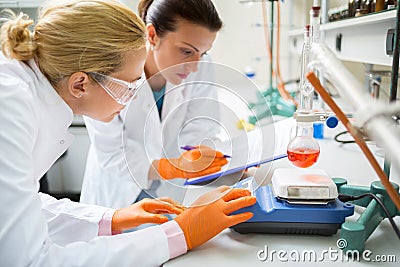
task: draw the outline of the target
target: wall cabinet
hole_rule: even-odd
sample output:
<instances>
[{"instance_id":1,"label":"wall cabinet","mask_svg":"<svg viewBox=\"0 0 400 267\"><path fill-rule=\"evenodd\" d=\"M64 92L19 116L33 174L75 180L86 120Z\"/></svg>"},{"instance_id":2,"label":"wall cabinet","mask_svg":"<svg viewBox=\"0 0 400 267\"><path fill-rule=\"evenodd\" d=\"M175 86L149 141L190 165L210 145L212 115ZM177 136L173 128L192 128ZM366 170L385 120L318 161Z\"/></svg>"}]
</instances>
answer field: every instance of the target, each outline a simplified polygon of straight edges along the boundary
<instances>
[{"instance_id":1,"label":"wall cabinet","mask_svg":"<svg viewBox=\"0 0 400 267\"><path fill-rule=\"evenodd\" d=\"M321 25L321 34L324 41L337 56L341 60L380 65L388 66L392 66L392 56L387 54L387 48L391 48L394 34L390 33L395 29L396 15L396 10L391 10L378 13L366 15L361 17L353 18L327 23ZM291 51L300 54L303 41L302 30L296 29L289 31L289 37L291 45Z\"/></svg>"}]
</instances>

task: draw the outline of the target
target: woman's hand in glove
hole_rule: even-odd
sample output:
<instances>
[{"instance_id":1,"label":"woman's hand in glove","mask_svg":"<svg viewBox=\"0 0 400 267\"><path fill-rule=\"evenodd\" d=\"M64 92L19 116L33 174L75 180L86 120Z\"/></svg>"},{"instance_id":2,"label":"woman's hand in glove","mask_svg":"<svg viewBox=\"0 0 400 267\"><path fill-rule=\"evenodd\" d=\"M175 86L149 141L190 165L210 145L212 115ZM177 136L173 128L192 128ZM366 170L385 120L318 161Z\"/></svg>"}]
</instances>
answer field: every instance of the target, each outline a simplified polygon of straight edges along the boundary
<instances>
[{"instance_id":1,"label":"woman's hand in glove","mask_svg":"<svg viewBox=\"0 0 400 267\"><path fill-rule=\"evenodd\" d=\"M161 214L175 214L180 215L185 209L185 207L170 198L166 198L150 199L146 198L142 200L125 208L120 209L115 212L112 219L112 231L121 231L133 228L146 223L151 223L160 224L168 221L168 218Z\"/></svg>"},{"instance_id":2,"label":"woman's hand in glove","mask_svg":"<svg viewBox=\"0 0 400 267\"><path fill-rule=\"evenodd\" d=\"M201 196L189 207L174 219L179 225L184 233L188 249L194 248L204 243L219 233L226 228L248 220L254 215L250 212L246 212L233 215L229 215L233 212L242 208L256 204L256 198L251 195L249 190L237 188L233 189L227 186L221 186Z\"/></svg>"},{"instance_id":3,"label":"woman's hand in glove","mask_svg":"<svg viewBox=\"0 0 400 267\"><path fill-rule=\"evenodd\" d=\"M178 158L163 158L159 160L158 165L158 171L161 177L165 179L184 178L193 178L209 174L220 171L222 167L228 162L227 160L221 152L214 150L209 147L205 146L198 146L193 149L185 152Z\"/></svg>"}]
</instances>

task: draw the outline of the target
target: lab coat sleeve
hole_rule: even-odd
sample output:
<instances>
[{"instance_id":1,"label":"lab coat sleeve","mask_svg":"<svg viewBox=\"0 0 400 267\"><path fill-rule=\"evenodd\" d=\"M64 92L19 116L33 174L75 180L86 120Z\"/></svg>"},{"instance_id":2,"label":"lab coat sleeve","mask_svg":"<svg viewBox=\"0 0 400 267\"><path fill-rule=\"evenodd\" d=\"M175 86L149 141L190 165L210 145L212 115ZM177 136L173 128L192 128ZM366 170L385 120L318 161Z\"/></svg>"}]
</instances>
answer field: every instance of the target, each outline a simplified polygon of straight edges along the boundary
<instances>
[{"instance_id":1,"label":"lab coat sleeve","mask_svg":"<svg viewBox=\"0 0 400 267\"><path fill-rule=\"evenodd\" d=\"M58 200L46 194L40 193L39 194L42 204L42 210L48 226L49 235L53 242L61 245L65 245L71 242L80 241L88 241L98 235L98 230L99 222L101 221L104 214L109 209L104 207L92 205L87 205L70 201L69 199L64 199ZM69 234L72 232L76 233L73 235Z\"/></svg>"},{"instance_id":2,"label":"lab coat sleeve","mask_svg":"<svg viewBox=\"0 0 400 267\"><path fill-rule=\"evenodd\" d=\"M215 141L219 141L219 135L221 129L219 125L220 121L220 112L217 87L212 85L214 78L214 73L212 64L209 62L199 63L199 70L196 74L195 81L199 81L199 83L194 83L186 93L189 93L191 101L188 107L185 120L191 122L182 131L180 137L183 144L197 144L205 138L209 138ZM201 83L202 80L206 83Z\"/></svg>"},{"instance_id":3,"label":"lab coat sleeve","mask_svg":"<svg viewBox=\"0 0 400 267\"><path fill-rule=\"evenodd\" d=\"M0 88L0 124L2 129L0 133L0 219L0 248L1 266L154 266L158 266L169 259L168 241L165 233L159 225L140 231L108 237L96 237L87 242L72 242L65 246L60 246L52 241L42 207L42 202L36 190L34 171L33 149L36 138L38 121L35 111L34 101L30 101L31 96L16 89L21 84L9 83L2 81ZM75 235L75 231L71 231L69 235ZM97 227L92 224L92 228L96 231ZM97 213L97 207L92 212ZM59 224L64 224L60 219Z\"/></svg>"},{"instance_id":4,"label":"lab coat sleeve","mask_svg":"<svg viewBox=\"0 0 400 267\"><path fill-rule=\"evenodd\" d=\"M91 143L91 145L86 166L84 181L81 194L81 202L86 203L103 205L108 207L117 208L125 207L133 203L141 189L147 189L150 185L148 179L148 172L152 161L142 155L146 154L139 142L131 138L127 138L128 133L124 127L121 119L117 116L114 120L109 123L104 123L86 117L84 118ZM128 168L131 166L135 168Z\"/></svg>"}]
</instances>

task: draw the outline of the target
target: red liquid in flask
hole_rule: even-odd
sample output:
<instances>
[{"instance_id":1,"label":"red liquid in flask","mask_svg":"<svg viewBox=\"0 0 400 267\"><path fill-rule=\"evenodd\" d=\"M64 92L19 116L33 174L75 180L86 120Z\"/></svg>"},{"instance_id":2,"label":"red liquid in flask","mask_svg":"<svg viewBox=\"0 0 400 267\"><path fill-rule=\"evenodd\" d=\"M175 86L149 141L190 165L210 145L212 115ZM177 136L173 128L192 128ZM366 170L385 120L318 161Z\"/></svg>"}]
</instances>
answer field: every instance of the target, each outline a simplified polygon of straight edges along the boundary
<instances>
[{"instance_id":1,"label":"red liquid in flask","mask_svg":"<svg viewBox=\"0 0 400 267\"><path fill-rule=\"evenodd\" d=\"M320 152L319 150L315 150L304 148L298 148L298 149L290 151L291 150L287 150L288 158L295 166L302 168L306 168L312 166L317 160L319 156Z\"/></svg>"}]
</instances>

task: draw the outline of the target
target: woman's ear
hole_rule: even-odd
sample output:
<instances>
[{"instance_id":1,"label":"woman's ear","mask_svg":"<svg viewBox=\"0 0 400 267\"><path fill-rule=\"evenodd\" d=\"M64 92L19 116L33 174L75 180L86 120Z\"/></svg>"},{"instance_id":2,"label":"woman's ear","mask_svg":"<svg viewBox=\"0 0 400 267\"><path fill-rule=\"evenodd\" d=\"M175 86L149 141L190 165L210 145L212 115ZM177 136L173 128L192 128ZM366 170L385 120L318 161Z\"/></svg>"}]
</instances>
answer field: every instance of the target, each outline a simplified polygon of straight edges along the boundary
<instances>
[{"instance_id":1,"label":"woman's ear","mask_svg":"<svg viewBox=\"0 0 400 267\"><path fill-rule=\"evenodd\" d=\"M87 74L83 72L76 72L71 75L68 80L68 90L71 95L76 98L80 98L87 92L86 89L85 89L90 82L89 78Z\"/></svg>"},{"instance_id":2,"label":"woman's ear","mask_svg":"<svg viewBox=\"0 0 400 267\"><path fill-rule=\"evenodd\" d=\"M152 23L148 23L146 26L147 38L148 41L151 47L157 46L156 45L158 41L158 37L154 26Z\"/></svg>"}]
</instances>

